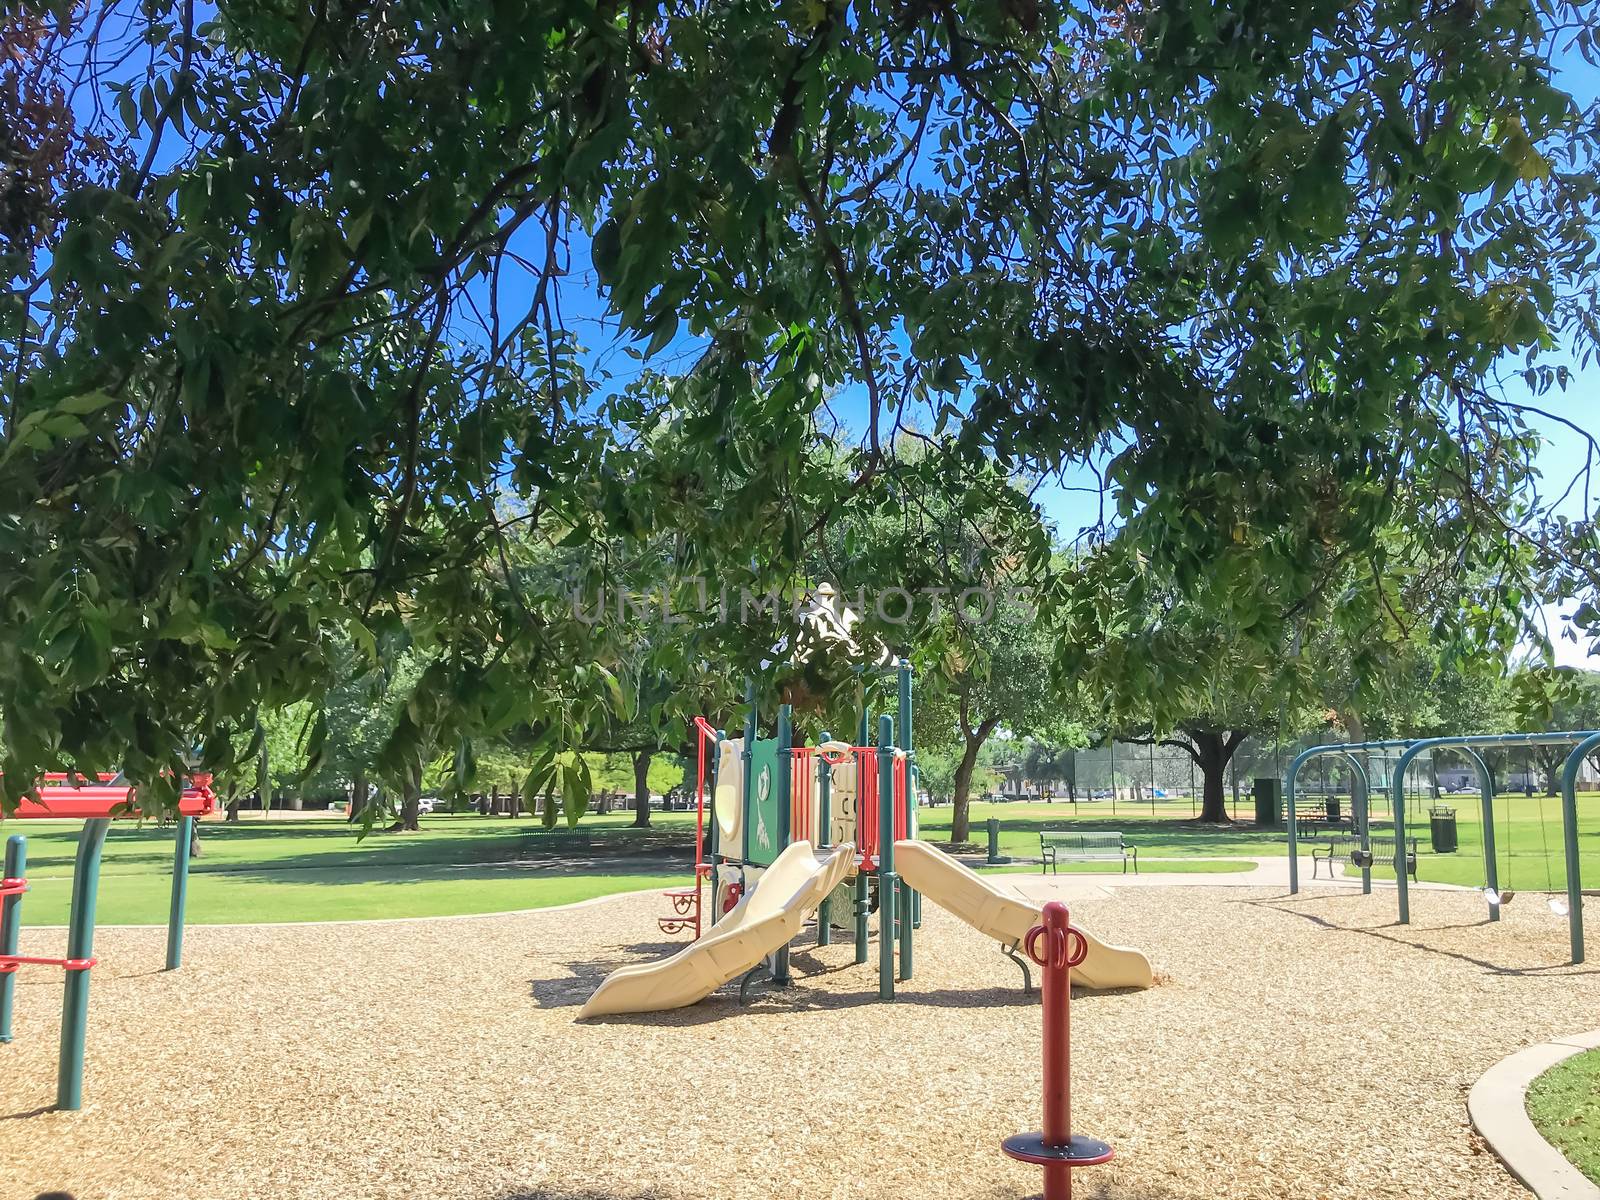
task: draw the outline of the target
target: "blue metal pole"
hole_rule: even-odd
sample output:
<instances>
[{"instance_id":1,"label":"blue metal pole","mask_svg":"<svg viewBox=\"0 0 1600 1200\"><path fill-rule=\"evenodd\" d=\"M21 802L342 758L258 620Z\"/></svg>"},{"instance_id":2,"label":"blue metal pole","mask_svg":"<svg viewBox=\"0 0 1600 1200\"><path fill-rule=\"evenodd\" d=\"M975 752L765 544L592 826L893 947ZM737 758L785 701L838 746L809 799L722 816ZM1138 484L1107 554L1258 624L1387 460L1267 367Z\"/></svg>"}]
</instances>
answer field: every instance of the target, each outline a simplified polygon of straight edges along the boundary
<instances>
[{"instance_id":1,"label":"blue metal pole","mask_svg":"<svg viewBox=\"0 0 1600 1200\"><path fill-rule=\"evenodd\" d=\"M1586 738L1575 747L1564 764L1562 792L1563 806L1563 834L1566 863L1569 933L1571 960L1575 965L1585 960L1584 934L1582 915L1582 897L1576 798L1576 784L1581 765L1588 756L1600 750L1600 732Z\"/></svg>"},{"instance_id":2,"label":"blue metal pole","mask_svg":"<svg viewBox=\"0 0 1600 1200\"><path fill-rule=\"evenodd\" d=\"M1345 756L1352 767L1352 815L1363 852L1370 850L1370 782L1364 765L1354 753L1345 752ZM1370 861L1363 859L1368 863L1361 868L1363 894L1372 894Z\"/></svg>"},{"instance_id":3,"label":"blue metal pole","mask_svg":"<svg viewBox=\"0 0 1600 1200\"><path fill-rule=\"evenodd\" d=\"M894 870L893 776L893 719L886 715L879 718L877 749L879 820L879 856L878 877L879 899L879 991L881 1000L894 999L897 898L898 880Z\"/></svg>"},{"instance_id":4,"label":"blue metal pole","mask_svg":"<svg viewBox=\"0 0 1600 1200\"><path fill-rule=\"evenodd\" d=\"M1492 772L1483 757L1470 747L1461 747L1463 753L1473 760L1480 782L1481 810L1485 867L1485 888L1499 894L1493 813L1494 782ZM1501 916L1501 905L1497 901L1488 903L1489 921L1499 921Z\"/></svg>"},{"instance_id":5,"label":"blue metal pole","mask_svg":"<svg viewBox=\"0 0 1600 1200\"><path fill-rule=\"evenodd\" d=\"M814 753L812 760L817 768L817 843L819 848L826 848L831 842L831 767L820 753ZM831 944L832 898L831 894L822 901L818 911L817 945L824 946ZM825 730L820 734L819 745L826 745L831 739L829 732Z\"/></svg>"},{"instance_id":6,"label":"blue metal pole","mask_svg":"<svg viewBox=\"0 0 1600 1200\"><path fill-rule=\"evenodd\" d=\"M898 662L899 743L907 758L907 838L916 838L916 806L915 802L917 772L913 736L913 700L912 696L913 672L909 660L902 658ZM910 931L921 926L921 894L910 890L909 922L902 936L904 945L903 952L909 961L911 936ZM907 971L902 977L909 978L909 968L902 968Z\"/></svg>"},{"instance_id":7,"label":"blue metal pole","mask_svg":"<svg viewBox=\"0 0 1600 1200\"><path fill-rule=\"evenodd\" d=\"M778 778L775 782L778 807L778 845L781 852L789 846L792 833L792 707L786 703L779 706L776 730ZM774 983L781 986L791 982L790 947L785 943L774 956L772 976Z\"/></svg>"},{"instance_id":8,"label":"blue metal pole","mask_svg":"<svg viewBox=\"0 0 1600 1200\"><path fill-rule=\"evenodd\" d=\"M91 818L86 821L79 839L73 879L67 950L68 960L92 959L98 885L103 847L110 822L108 818ZM90 970L82 969L66 971L58 1073L57 1108L64 1110L76 1110L82 1107L82 1078L88 1014Z\"/></svg>"},{"instance_id":9,"label":"blue metal pole","mask_svg":"<svg viewBox=\"0 0 1600 1200\"><path fill-rule=\"evenodd\" d=\"M190 815L178 818L167 937L166 970L176 970L181 964L185 922L186 898L189 875L190 851L195 818Z\"/></svg>"},{"instance_id":10,"label":"blue metal pole","mask_svg":"<svg viewBox=\"0 0 1600 1200\"><path fill-rule=\"evenodd\" d=\"M1290 895L1299 892L1295 784L1300 767L1313 756L1316 750L1310 749L1301 753L1291 763L1285 779L1285 793L1289 879Z\"/></svg>"},{"instance_id":11,"label":"blue metal pole","mask_svg":"<svg viewBox=\"0 0 1600 1200\"><path fill-rule=\"evenodd\" d=\"M869 912L870 904L868 875L864 869L857 873L855 897L855 963L866 964L869 956Z\"/></svg>"},{"instance_id":12,"label":"blue metal pole","mask_svg":"<svg viewBox=\"0 0 1600 1200\"><path fill-rule=\"evenodd\" d=\"M1429 742L1418 742L1407 748L1398 761L1391 784L1391 803L1393 819L1395 856L1394 863L1397 884L1398 904L1398 924L1408 924L1410 919L1409 906L1409 879L1406 869L1406 823L1404 785L1406 772L1411 762L1425 748L1429 748Z\"/></svg>"},{"instance_id":13,"label":"blue metal pole","mask_svg":"<svg viewBox=\"0 0 1600 1200\"><path fill-rule=\"evenodd\" d=\"M0 955L14 955L18 953L21 921L22 894L13 894L0 899ZM12 834L7 840L4 859L4 879L20 884L26 873L26 837ZM12 1042L12 1020L15 986L15 972L0 973L0 1044Z\"/></svg>"},{"instance_id":14,"label":"blue metal pole","mask_svg":"<svg viewBox=\"0 0 1600 1200\"><path fill-rule=\"evenodd\" d=\"M748 709L745 725L742 759L743 783L743 810L741 818L741 844L740 851L741 881L743 877L742 867L750 861L750 843L752 824L752 810L754 801L752 771L753 749L757 731L756 689L754 679L746 679L746 701Z\"/></svg>"}]
</instances>

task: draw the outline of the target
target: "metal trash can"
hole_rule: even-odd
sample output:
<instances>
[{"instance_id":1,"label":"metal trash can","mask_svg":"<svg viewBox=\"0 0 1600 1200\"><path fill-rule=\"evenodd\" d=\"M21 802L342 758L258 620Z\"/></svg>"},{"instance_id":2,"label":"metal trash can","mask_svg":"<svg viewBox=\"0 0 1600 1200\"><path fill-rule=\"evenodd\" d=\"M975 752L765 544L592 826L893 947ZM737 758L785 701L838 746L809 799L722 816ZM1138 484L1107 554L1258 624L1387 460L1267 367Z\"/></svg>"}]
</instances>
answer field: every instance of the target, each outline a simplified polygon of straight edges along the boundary
<instances>
[{"instance_id":1,"label":"metal trash can","mask_svg":"<svg viewBox=\"0 0 1600 1200\"><path fill-rule=\"evenodd\" d=\"M1278 827L1282 822L1282 781L1275 777L1258 777L1253 780L1256 824L1265 827Z\"/></svg>"},{"instance_id":2,"label":"metal trash can","mask_svg":"<svg viewBox=\"0 0 1600 1200\"><path fill-rule=\"evenodd\" d=\"M1342 804L1339 797L1328 797L1325 801L1328 819L1331 824L1338 824L1341 819Z\"/></svg>"},{"instance_id":3,"label":"metal trash can","mask_svg":"<svg viewBox=\"0 0 1600 1200\"><path fill-rule=\"evenodd\" d=\"M1458 848L1458 834L1455 808L1447 806L1432 806L1429 811L1431 831L1431 842L1433 853L1455 853Z\"/></svg>"}]
</instances>

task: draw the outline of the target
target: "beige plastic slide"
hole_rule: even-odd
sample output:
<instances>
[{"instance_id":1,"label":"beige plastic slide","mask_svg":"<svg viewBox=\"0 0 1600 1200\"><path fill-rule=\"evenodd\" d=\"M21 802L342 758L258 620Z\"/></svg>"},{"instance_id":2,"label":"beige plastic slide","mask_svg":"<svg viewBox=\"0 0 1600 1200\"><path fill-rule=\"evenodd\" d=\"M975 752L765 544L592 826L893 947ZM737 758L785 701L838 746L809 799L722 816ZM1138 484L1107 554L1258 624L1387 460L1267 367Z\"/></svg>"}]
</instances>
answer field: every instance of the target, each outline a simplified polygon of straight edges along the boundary
<instances>
[{"instance_id":1,"label":"beige plastic slide","mask_svg":"<svg viewBox=\"0 0 1600 1200\"><path fill-rule=\"evenodd\" d=\"M806 840L788 846L762 875L750 892L706 934L676 954L660 962L622 967L606 978L580 1011L579 1018L626 1013L655 1011L689 1006L752 968L795 938L807 917L855 867L854 845L832 847L821 857Z\"/></svg>"},{"instance_id":2,"label":"beige plastic slide","mask_svg":"<svg viewBox=\"0 0 1600 1200\"><path fill-rule=\"evenodd\" d=\"M1040 921L1041 908L1001 889L945 853L922 841L904 840L895 842L895 865L902 879L915 890L968 924L1016 951L1030 929ZM1152 987L1153 975L1149 959L1139 950L1107 945L1085 932L1089 949L1083 962L1072 969L1072 982L1092 990Z\"/></svg>"}]
</instances>

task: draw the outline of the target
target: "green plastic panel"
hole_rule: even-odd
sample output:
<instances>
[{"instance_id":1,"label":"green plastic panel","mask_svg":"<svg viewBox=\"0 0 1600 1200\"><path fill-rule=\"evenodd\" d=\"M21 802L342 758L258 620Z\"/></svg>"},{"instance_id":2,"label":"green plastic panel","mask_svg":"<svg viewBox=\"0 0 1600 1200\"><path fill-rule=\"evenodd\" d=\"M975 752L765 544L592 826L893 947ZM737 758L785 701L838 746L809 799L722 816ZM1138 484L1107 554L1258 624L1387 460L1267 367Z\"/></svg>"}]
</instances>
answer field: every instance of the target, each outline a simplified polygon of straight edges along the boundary
<instances>
[{"instance_id":1,"label":"green plastic panel","mask_svg":"<svg viewBox=\"0 0 1600 1200\"><path fill-rule=\"evenodd\" d=\"M777 739L765 740L757 738L753 743L751 754L750 792L747 798L746 817L749 833L749 862L759 865L770 865L783 850L781 813L788 800L787 781L781 777Z\"/></svg>"}]
</instances>

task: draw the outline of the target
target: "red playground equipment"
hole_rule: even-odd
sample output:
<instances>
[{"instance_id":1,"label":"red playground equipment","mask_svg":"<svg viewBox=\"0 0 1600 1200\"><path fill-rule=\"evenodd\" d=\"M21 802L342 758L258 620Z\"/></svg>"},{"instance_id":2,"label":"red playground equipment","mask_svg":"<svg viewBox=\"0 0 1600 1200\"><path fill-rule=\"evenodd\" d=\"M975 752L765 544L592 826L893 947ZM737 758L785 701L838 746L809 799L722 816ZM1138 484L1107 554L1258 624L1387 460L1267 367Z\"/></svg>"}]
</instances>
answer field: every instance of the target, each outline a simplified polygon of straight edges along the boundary
<instances>
[{"instance_id":1,"label":"red playground equipment","mask_svg":"<svg viewBox=\"0 0 1600 1200\"><path fill-rule=\"evenodd\" d=\"M1072 1200L1071 1169L1110 1161L1115 1151L1105 1142L1071 1132L1070 1099L1070 975L1072 966L1081 963L1088 953L1088 943L1083 934L1071 926L1068 907L1056 900L1043 906L1042 923L1030 929L1024 944L1027 954L1042 968L1043 1050L1043 1131L1012 1135L1002 1141L1003 1152L1014 1159L1043 1166L1045 1174L1044 1200Z\"/></svg>"},{"instance_id":2,"label":"red playground equipment","mask_svg":"<svg viewBox=\"0 0 1600 1200\"><path fill-rule=\"evenodd\" d=\"M719 734L704 718L695 717L693 722L696 735L697 758L695 863L693 887L667 890L664 894L673 907L673 914L659 918L658 923L662 931L670 934L692 929L694 939L698 939L702 933L703 889L712 872L711 864L705 861L705 833L707 765L707 742L715 751Z\"/></svg>"},{"instance_id":3,"label":"red playground equipment","mask_svg":"<svg viewBox=\"0 0 1600 1200\"><path fill-rule=\"evenodd\" d=\"M69 776L51 773L9 819L81 819L85 822L78 844L74 870L66 955L60 958L18 955L22 898L29 889L26 874L26 839L19 834L7 838L0 890L0 1043L11 1042L16 971L23 966L54 966L66 972L56 1106L64 1110L81 1109L84 1042L87 1024L90 973L96 964L93 943L100 863L106 834L112 818L139 817L132 788L111 775L100 775L95 782L75 785ZM209 776L195 776L181 793L168 933L167 969L180 966L190 844L194 820L216 809Z\"/></svg>"}]
</instances>

